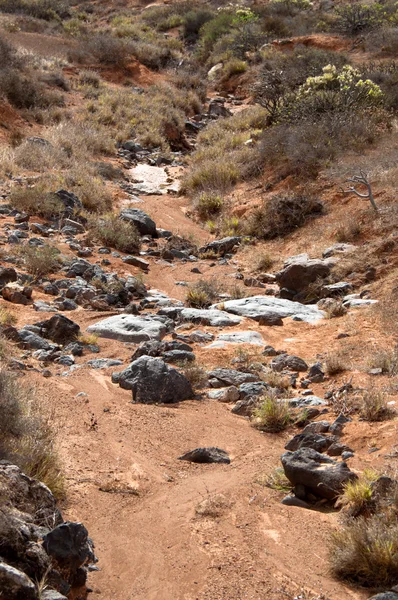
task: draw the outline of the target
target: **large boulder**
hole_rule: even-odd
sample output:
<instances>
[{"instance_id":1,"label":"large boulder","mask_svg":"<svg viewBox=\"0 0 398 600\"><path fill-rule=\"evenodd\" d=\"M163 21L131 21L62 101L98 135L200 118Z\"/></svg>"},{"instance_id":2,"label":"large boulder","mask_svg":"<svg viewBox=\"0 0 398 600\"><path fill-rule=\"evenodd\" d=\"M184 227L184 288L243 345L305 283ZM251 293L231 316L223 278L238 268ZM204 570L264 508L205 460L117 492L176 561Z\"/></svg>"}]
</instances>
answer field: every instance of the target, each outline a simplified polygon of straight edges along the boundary
<instances>
[{"instance_id":1,"label":"large boulder","mask_svg":"<svg viewBox=\"0 0 398 600\"><path fill-rule=\"evenodd\" d=\"M149 235L153 237L157 237L157 232L155 223L145 212L140 209L134 208L124 208L120 213L120 218L125 221L129 222L135 226L141 235Z\"/></svg>"},{"instance_id":2,"label":"large boulder","mask_svg":"<svg viewBox=\"0 0 398 600\"><path fill-rule=\"evenodd\" d=\"M65 344L76 340L80 332L80 326L68 318L61 314L57 314L47 320L34 324L41 329L40 330L42 336L51 340L58 344Z\"/></svg>"},{"instance_id":3,"label":"large boulder","mask_svg":"<svg viewBox=\"0 0 398 600\"><path fill-rule=\"evenodd\" d=\"M343 492L345 484L350 481L357 479L357 477L344 462L338 462L310 448L301 448L294 452L288 452L282 455L281 459L284 471L287 478L294 486L304 486L306 490L318 497L333 500Z\"/></svg>"},{"instance_id":4,"label":"large boulder","mask_svg":"<svg viewBox=\"0 0 398 600\"><path fill-rule=\"evenodd\" d=\"M306 305L281 298L277 298L270 296L253 296L251 297L234 300L228 300L223 303L223 311L244 317L253 319L261 324L278 324L280 319L290 317L297 321L303 321L311 323L315 323L324 317L325 313L317 308L315 305ZM218 305L212 305L210 309L216 309Z\"/></svg>"},{"instance_id":5,"label":"large boulder","mask_svg":"<svg viewBox=\"0 0 398 600\"><path fill-rule=\"evenodd\" d=\"M113 339L124 342L138 343L150 340L161 340L172 328L172 322L165 317L152 315L138 316L127 314L123 314L110 317L88 327L87 332L94 333L103 338Z\"/></svg>"},{"instance_id":6,"label":"large boulder","mask_svg":"<svg viewBox=\"0 0 398 600\"><path fill-rule=\"evenodd\" d=\"M185 400L193 397L194 393L191 385L187 378L180 372L166 364L162 359L144 356L131 363L124 371L113 376L112 380L118 383L124 389L132 390L133 398L133 402L146 404L163 403L173 403Z\"/></svg>"},{"instance_id":7,"label":"large boulder","mask_svg":"<svg viewBox=\"0 0 398 600\"><path fill-rule=\"evenodd\" d=\"M310 284L320 279L326 278L330 273L334 261L329 259L324 260L318 259L309 259L308 255L305 254L293 257L286 262L284 267L280 272L276 273L276 280L281 288L285 288L293 292L298 293L307 289Z\"/></svg>"}]
</instances>

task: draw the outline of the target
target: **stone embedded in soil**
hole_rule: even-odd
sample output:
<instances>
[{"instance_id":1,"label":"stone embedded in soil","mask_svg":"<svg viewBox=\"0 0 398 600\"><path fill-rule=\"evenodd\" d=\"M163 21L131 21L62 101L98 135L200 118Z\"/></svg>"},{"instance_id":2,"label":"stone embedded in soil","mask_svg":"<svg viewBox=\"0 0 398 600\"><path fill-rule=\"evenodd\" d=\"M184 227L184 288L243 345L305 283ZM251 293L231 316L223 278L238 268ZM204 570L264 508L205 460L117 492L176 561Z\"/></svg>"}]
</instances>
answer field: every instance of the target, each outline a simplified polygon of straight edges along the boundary
<instances>
[{"instance_id":1,"label":"stone embedded in soil","mask_svg":"<svg viewBox=\"0 0 398 600\"><path fill-rule=\"evenodd\" d=\"M162 359L144 356L131 363L123 372L113 374L112 381L119 384L121 388L131 390L133 394L133 402L146 404L167 403L174 403L192 398L194 394L191 384L185 376L177 370L166 364Z\"/></svg>"},{"instance_id":2,"label":"stone embedded in soil","mask_svg":"<svg viewBox=\"0 0 398 600\"><path fill-rule=\"evenodd\" d=\"M232 316L227 312L215 309L216 308L208 309L185 308L180 311L179 316L182 321L188 321L192 323L217 327L233 326L240 324L242 318Z\"/></svg>"},{"instance_id":3,"label":"stone embedded in soil","mask_svg":"<svg viewBox=\"0 0 398 600\"><path fill-rule=\"evenodd\" d=\"M225 386L238 386L244 383L255 382L259 380L258 376L251 373L246 373L232 369L219 368L208 372L208 377L217 381ZM214 387L220 387L218 386L211 386Z\"/></svg>"},{"instance_id":4,"label":"stone embedded in soil","mask_svg":"<svg viewBox=\"0 0 398 600\"><path fill-rule=\"evenodd\" d=\"M308 366L304 360L294 355L282 354L272 359L270 365L273 370L277 372L280 372L286 369L287 370L298 372L304 372L308 370Z\"/></svg>"},{"instance_id":5,"label":"stone embedded in soil","mask_svg":"<svg viewBox=\"0 0 398 600\"><path fill-rule=\"evenodd\" d=\"M326 277L330 274L331 268L334 263L334 259L327 259L323 260L317 259L309 259L308 255L304 254L289 258L291 259L285 262L285 266L280 272L276 273L276 280L281 288L285 288L297 293L307 289L310 284L318 280Z\"/></svg>"},{"instance_id":6,"label":"stone embedded in soil","mask_svg":"<svg viewBox=\"0 0 398 600\"><path fill-rule=\"evenodd\" d=\"M264 346L264 341L262 336L259 332L251 331L237 331L239 332L223 333L217 336L217 340L206 348L223 347L223 345L220 346L219 344L229 343L236 344L246 344Z\"/></svg>"},{"instance_id":7,"label":"stone embedded in soil","mask_svg":"<svg viewBox=\"0 0 398 600\"><path fill-rule=\"evenodd\" d=\"M32 288L30 287L23 286L15 282L12 282L7 284L3 287L1 292L4 299L12 303L17 304L27 305L31 303L32 295Z\"/></svg>"},{"instance_id":8,"label":"stone embedded in soil","mask_svg":"<svg viewBox=\"0 0 398 600\"><path fill-rule=\"evenodd\" d=\"M289 451L295 451L301 448L311 448L316 451L322 453L326 451L332 444L335 440L335 438L328 438L320 434L316 433L304 433L295 435L292 439L287 442L284 448Z\"/></svg>"},{"instance_id":9,"label":"stone embedded in soil","mask_svg":"<svg viewBox=\"0 0 398 600\"><path fill-rule=\"evenodd\" d=\"M148 271L150 266L149 262L141 258L132 256L133 255L128 255L130 256L123 257L123 259L122 259L124 263L139 268L144 271Z\"/></svg>"},{"instance_id":10,"label":"stone embedded in soil","mask_svg":"<svg viewBox=\"0 0 398 600\"><path fill-rule=\"evenodd\" d=\"M110 317L88 327L87 332L94 333L100 337L126 342L137 343L150 340L161 340L167 333L169 328L165 323L165 319L154 315L137 316L125 314Z\"/></svg>"},{"instance_id":11,"label":"stone embedded in soil","mask_svg":"<svg viewBox=\"0 0 398 600\"><path fill-rule=\"evenodd\" d=\"M224 255L229 253L233 250L235 246L239 244L241 240L241 236L228 236L230 237L223 238L219 240L215 240L204 246L199 249L199 254L204 254L208 252L213 252L220 256L224 256Z\"/></svg>"},{"instance_id":12,"label":"stone embedded in soil","mask_svg":"<svg viewBox=\"0 0 398 600\"><path fill-rule=\"evenodd\" d=\"M328 403L324 400L316 396L310 395L311 396L293 398L288 400L289 405L292 407L297 408L311 406L322 406Z\"/></svg>"},{"instance_id":13,"label":"stone embedded in soil","mask_svg":"<svg viewBox=\"0 0 398 600\"><path fill-rule=\"evenodd\" d=\"M70 319L61 314L57 314L47 320L36 323L35 326L40 328L40 334L58 344L64 344L75 341L80 332L80 326Z\"/></svg>"},{"instance_id":14,"label":"stone embedded in soil","mask_svg":"<svg viewBox=\"0 0 398 600\"><path fill-rule=\"evenodd\" d=\"M190 451L179 457L179 461L180 460L197 463L207 463L230 464L230 459L228 454L226 451L216 447L208 447L206 448L197 448L191 451Z\"/></svg>"},{"instance_id":15,"label":"stone embedded in soil","mask_svg":"<svg viewBox=\"0 0 398 600\"><path fill-rule=\"evenodd\" d=\"M304 305L300 303L270 296L254 296L236 300L228 300L223 303L223 310L226 312L260 321L275 317L282 318L290 317L298 321L302 321L310 323L314 323L325 317L325 313L313 305ZM210 309L215 309L219 305L213 305Z\"/></svg>"},{"instance_id":16,"label":"stone embedded in soil","mask_svg":"<svg viewBox=\"0 0 398 600\"><path fill-rule=\"evenodd\" d=\"M235 386L230 386L230 387L211 390L208 392L208 396L210 399L214 399L220 402L224 402L229 403L238 401L240 397L239 389Z\"/></svg>"},{"instance_id":17,"label":"stone embedded in soil","mask_svg":"<svg viewBox=\"0 0 398 600\"><path fill-rule=\"evenodd\" d=\"M294 452L288 452L282 455L281 459L284 470L286 476L293 486L298 485L302 485L312 494L318 497L333 500L343 492L345 484L350 481L357 479L357 477L348 467L344 462L338 462L310 448L302 448Z\"/></svg>"},{"instance_id":18,"label":"stone embedded in soil","mask_svg":"<svg viewBox=\"0 0 398 600\"><path fill-rule=\"evenodd\" d=\"M131 189L138 194L155 195L161 195L169 193L178 193L180 186L178 181L170 182L169 177L164 168L160 167L152 166L145 164L138 164L137 166L130 170L130 172L133 182Z\"/></svg>"}]
</instances>

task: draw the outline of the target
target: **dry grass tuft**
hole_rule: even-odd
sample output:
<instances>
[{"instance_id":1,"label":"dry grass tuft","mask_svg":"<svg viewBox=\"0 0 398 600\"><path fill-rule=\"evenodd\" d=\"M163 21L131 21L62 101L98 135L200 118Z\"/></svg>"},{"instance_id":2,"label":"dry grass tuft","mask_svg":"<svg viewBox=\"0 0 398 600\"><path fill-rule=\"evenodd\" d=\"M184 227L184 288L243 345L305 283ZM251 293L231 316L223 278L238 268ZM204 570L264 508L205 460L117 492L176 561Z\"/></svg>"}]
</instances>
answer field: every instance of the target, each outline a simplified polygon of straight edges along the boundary
<instances>
[{"instance_id":1,"label":"dry grass tuft","mask_svg":"<svg viewBox=\"0 0 398 600\"><path fill-rule=\"evenodd\" d=\"M325 367L327 374L331 376L336 375L350 369L351 365L347 358L346 354L341 350L336 351L332 351L327 354L325 361Z\"/></svg>"},{"instance_id":2,"label":"dry grass tuft","mask_svg":"<svg viewBox=\"0 0 398 600\"><path fill-rule=\"evenodd\" d=\"M227 511L230 506L230 503L226 497L222 494L213 494L215 495L210 495L202 501L196 506L195 512L197 516L203 517L216 518L221 516Z\"/></svg>"},{"instance_id":3,"label":"dry grass tuft","mask_svg":"<svg viewBox=\"0 0 398 600\"><path fill-rule=\"evenodd\" d=\"M39 247L34 247L25 245L18 249L18 253L22 260L27 272L34 276L37 279L58 271L61 267L60 252L56 247L46 245Z\"/></svg>"},{"instance_id":4,"label":"dry grass tuft","mask_svg":"<svg viewBox=\"0 0 398 600\"><path fill-rule=\"evenodd\" d=\"M261 476L256 479L256 483L274 490L286 493L290 492L292 488L292 485L285 475L284 471L282 467L275 467L270 473Z\"/></svg>"},{"instance_id":5,"label":"dry grass tuft","mask_svg":"<svg viewBox=\"0 0 398 600\"><path fill-rule=\"evenodd\" d=\"M387 404L387 397L382 391L374 388L370 388L362 396L360 407L360 415L363 420L373 422L383 421L392 418L396 412Z\"/></svg>"},{"instance_id":6,"label":"dry grass tuft","mask_svg":"<svg viewBox=\"0 0 398 600\"><path fill-rule=\"evenodd\" d=\"M139 252L141 244L139 232L133 224L121 220L116 214L108 213L91 220L89 232L91 236L99 241L106 246L112 247L119 251L136 253Z\"/></svg>"},{"instance_id":7,"label":"dry grass tuft","mask_svg":"<svg viewBox=\"0 0 398 600\"><path fill-rule=\"evenodd\" d=\"M287 428L292 419L291 412L286 401L276 398L273 394L268 394L263 397L259 406L254 412L253 417L253 422L254 426L263 431L270 433L276 433L282 431Z\"/></svg>"},{"instance_id":8,"label":"dry grass tuft","mask_svg":"<svg viewBox=\"0 0 398 600\"><path fill-rule=\"evenodd\" d=\"M2 368L0 372L0 458L11 460L21 468L26 474L43 482L49 487L56 497L62 498L65 492L64 481L57 452L54 444L53 415L49 414L35 395L34 390L21 385L16 376Z\"/></svg>"}]
</instances>

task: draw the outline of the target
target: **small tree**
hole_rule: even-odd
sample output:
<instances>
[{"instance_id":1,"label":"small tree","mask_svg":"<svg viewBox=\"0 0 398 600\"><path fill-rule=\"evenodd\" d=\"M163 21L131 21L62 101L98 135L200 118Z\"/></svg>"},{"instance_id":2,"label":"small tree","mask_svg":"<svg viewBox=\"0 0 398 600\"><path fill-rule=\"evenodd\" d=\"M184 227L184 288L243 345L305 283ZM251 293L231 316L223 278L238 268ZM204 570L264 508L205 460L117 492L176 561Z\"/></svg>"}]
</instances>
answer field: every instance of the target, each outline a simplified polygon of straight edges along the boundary
<instances>
[{"instance_id":1,"label":"small tree","mask_svg":"<svg viewBox=\"0 0 398 600\"><path fill-rule=\"evenodd\" d=\"M342 193L353 193L360 198L369 200L373 209L377 212L378 208L374 199L372 188L367 176L361 168L359 174L352 177L346 180L346 183L353 183L354 185L346 189L342 189ZM364 186L367 188L367 193L363 194L356 189L355 184Z\"/></svg>"}]
</instances>

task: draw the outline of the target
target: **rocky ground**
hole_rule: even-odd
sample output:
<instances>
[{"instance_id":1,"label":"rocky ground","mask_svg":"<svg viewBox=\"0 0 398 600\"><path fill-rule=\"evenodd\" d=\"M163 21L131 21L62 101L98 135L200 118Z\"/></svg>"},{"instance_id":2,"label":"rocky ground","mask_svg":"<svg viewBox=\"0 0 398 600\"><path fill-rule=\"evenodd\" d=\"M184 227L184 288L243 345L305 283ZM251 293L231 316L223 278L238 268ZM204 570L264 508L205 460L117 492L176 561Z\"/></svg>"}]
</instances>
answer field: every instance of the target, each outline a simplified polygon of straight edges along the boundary
<instances>
[{"instance_id":1,"label":"rocky ground","mask_svg":"<svg viewBox=\"0 0 398 600\"><path fill-rule=\"evenodd\" d=\"M357 243L336 243L335 226L358 206L354 198L342 204L326 181L322 190L328 211L285 239L263 243L239 234L216 238L193 217L190 200L177 192L185 169L182 150L165 157L130 140L124 143L112 163L124 175L116 180L115 207L119 220L135 224L141 237L141 252L119 252L92 239L78 196L67 190L57 190L57 199L64 206L61 219L47 219L17 211L9 204L10 181L2 182L0 212L0 307L9 317L0 327L11 351L3 360L22 382L33 384L53 414L66 485L66 495L59 506L48 489L5 461L0 464L0 496L14 490L2 507L0 529L17 532L17 539L0 551L0 598L57 600L82 598L154 600L366 599L378 592L337 581L330 572L328 556L331 533L340 527L341 511L336 501L346 483L368 468L396 477L396 380L371 360L381 350L392 350L395 342L393 327L380 327L380 313L396 283L396 232L387 229L393 209L382 206L376 220L379 228ZM197 129L240 109L242 100L233 94L221 101L214 92L200 117L186 121L186 143L193 148ZM29 274L21 247L41 249L49 244L61 250L60 270L43 278ZM287 427L277 433L264 431L257 411L265 394L287 403L291 416ZM390 412L389 419L374 423L363 419L356 403L367 389L383 390ZM217 293L210 306L195 308L186 303L187 291L203 279L217 284ZM47 36L17 33L14 42L47 53ZM235 214L254 199L250 182L236 187ZM255 259L264 249L276 258L268 270L254 270ZM288 481L287 489L269 485L273 473L281 466ZM45 140L46 130L38 128L30 139L32 151ZM382 595L387 600L397 600L398 592ZM340 364L334 371L330 365L333 358Z\"/></svg>"}]
</instances>

